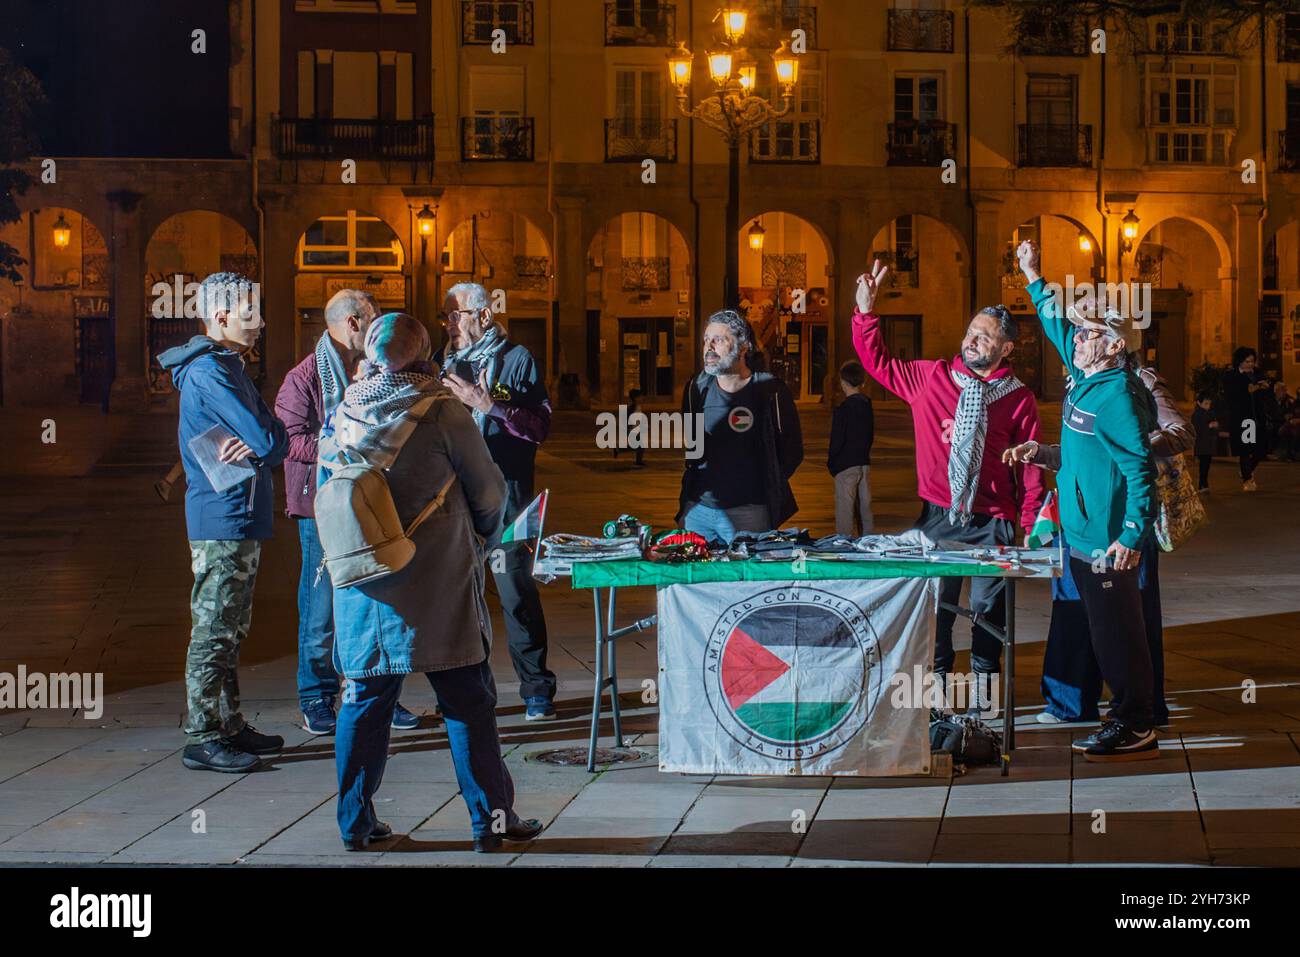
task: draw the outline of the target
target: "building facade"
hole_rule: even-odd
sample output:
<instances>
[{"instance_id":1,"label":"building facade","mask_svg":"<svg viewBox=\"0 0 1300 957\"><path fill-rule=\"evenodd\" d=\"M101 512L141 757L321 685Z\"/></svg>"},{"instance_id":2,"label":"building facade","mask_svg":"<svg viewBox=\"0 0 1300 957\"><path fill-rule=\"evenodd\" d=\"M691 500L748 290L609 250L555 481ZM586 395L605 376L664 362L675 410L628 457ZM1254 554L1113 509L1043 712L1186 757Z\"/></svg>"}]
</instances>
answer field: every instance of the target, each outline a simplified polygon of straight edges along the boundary
<instances>
[{"instance_id":1,"label":"building facade","mask_svg":"<svg viewBox=\"0 0 1300 957\"><path fill-rule=\"evenodd\" d=\"M1151 323L1141 349L1183 395L1198 364L1225 362L1236 345L1257 346L1264 367L1294 386L1300 374L1300 18L1280 18L1249 37L1215 32L1215 25L1151 19L1145 37L1121 35L1060 15L1011 44L1006 14L947 2L749 0L746 38L756 57L755 91L774 97L767 52L789 39L803 51L789 113L744 138L739 179L740 235L726 236L727 146L717 133L679 113L666 56L681 41L697 54L691 103L712 92L703 54L715 37L717 3L650 0L230 0L229 160L57 159L59 178L20 197L25 219L2 234L30 259L25 287L0 286L5 403L102 397L124 406L167 400L169 385L153 357L192 329L192 322L154 314L160 283L231 267L260 280L267 328L256 369L274 384L320 335L324 302L338 287L367 286L385 308L409 310L432 327L445 289L470 278L494 290L503 323L538 355L562 404L610 403L637 387L652 401L672 402L698 366L700 321L722 304L726 243L739 244L741 298L775 367L803 401L822 401L852 349L848 331L857 276L877 257L890 261L895 277L879 306L892 349L903 356L951 354L974 308L995 303L1032 312L1010 252L1026 236L1040 241L1049 279L1149 284ZM1031 321L1023 324L1016 369L1044 398L1060 397L1062 374Z\"/></svg>"}]
</instances>

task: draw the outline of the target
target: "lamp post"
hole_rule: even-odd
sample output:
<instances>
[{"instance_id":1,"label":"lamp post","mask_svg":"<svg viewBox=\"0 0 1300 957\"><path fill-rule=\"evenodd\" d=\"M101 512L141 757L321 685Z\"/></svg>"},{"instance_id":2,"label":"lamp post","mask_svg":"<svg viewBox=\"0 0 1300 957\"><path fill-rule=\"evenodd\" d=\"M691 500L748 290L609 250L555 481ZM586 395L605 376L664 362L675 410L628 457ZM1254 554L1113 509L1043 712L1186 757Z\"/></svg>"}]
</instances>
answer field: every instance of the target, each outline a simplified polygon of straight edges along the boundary
<instances>
[{"instance_id":1,"label":"lamp post","mask_svg":"<svg viewBox=\"0 0 1300 957\"><path fill-rule=\"evenodd\" d=\"M699 120L722 135L729 149L729 166L726 223L724 306L738 308L739 236L739 149L743 136L789 113L798 73L798 59L785 40L772 55L774 74L780 89L781 100L779 108L755 93L757 66L743 45L748 19L746 12L739 5L727 5L714 18L721 23L723 37L714 48L705 53L714 91L694 106L690 105L691 80L694 55L682 41L669 57L669 76L674 86L679 110L686 117ZM755 234L750 230L751 246ZM760 249L762 232L758 232Z\"/></svg>"},{"instance_id":2,"label":"lamp post","mask_svg":"<svg viewBox=\"0 0 1300 957\"><path fill-rule=\"evenodd\" d=\"M420 237L420 280L417 286L418 291L422 296L427 290L427 245L429 237L435 235L436 229L436 215L427 201L416 215L417 231ZM439 309L442 304L435 299L431 306L435 310Z\"/></svg>"}]
</instances>

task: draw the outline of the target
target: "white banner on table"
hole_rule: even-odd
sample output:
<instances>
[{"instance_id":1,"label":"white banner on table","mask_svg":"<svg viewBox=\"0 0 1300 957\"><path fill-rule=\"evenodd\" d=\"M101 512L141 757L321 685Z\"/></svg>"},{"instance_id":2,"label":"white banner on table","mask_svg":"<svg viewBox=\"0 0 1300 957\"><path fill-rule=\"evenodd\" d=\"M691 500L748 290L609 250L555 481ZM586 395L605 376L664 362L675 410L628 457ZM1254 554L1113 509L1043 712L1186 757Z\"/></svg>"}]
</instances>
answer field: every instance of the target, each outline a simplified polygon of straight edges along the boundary
<instances>
[{"instance_id":1,"label":"white banner on table","mask_svg":"<svg viewBox=\"0 0 1300 957\"><path fill-rule=\"evenodd\" d=\"M692 773L776 775L891 775L927 773L930 762L928 708L915 700L910 707L897 707L891 677L927 673L932 663L938 578L799 582L738 582L671 585L658 590L660 692L659 719L660 770Z\"/></svg>"}]
</instances>

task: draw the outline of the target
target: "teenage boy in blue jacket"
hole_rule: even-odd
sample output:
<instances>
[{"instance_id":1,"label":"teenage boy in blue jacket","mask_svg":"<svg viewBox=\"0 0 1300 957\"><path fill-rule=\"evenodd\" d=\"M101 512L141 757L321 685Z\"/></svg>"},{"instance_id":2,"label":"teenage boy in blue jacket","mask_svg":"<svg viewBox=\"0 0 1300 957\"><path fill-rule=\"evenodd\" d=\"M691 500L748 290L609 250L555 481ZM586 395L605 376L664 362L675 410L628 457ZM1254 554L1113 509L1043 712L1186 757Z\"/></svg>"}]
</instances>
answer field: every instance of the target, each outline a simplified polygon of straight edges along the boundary
<instances>
[{"instance_id":1,"label":"teenage boy in blue jacket","mask_svg":"<svg viewBox=\"0 0 1300 957\"><path fill-rule=\"evenodd\" d=\"M1152 665L1139 588L1139 560L1157 514L1156 473L1148 439L1156 424L1156 407L1150 391L1129 370L1125 361L1128 344L1136 345L1132 322L1112 310L1095 319L1096 306L1064 309L1039 273L1040 256L1036 243L1026 240L1016 252L1045 335L1060 353L1073 382L1062 405L1061 467L1057 478L1061 523L1070 546L1069 565L1087 617L1094 653L1105 681L1112 691L1112 715L1097 733L1072 744L1090 762L1158 758L1158 740L1154 730Z\"/></svg>"},{"instance_id":2,"label":"teenage boy in blue jacket","mask_svg":"<svg viewBox=\"0 0 1300 957\"><path fill-rule=\"evenodd\" d=\"M270 412L244 368L243 356L253 348L263 328L256 284L235 273L215 273L199 284L198 297L206 333L158 356L180 393L179 442L186 478L186 521L195 581L191 597L192 629L186 664L187 720L183 763L187 768L237 773L254 770L262 764L258 756L282 749L283 737L259 734L240 715L237 670L240 644L248 633L262 541L272 536L273 490L272 469L285 458L288 446L286 427ZM215 427L220 428L218 458L223 464L246 462L251 468L246 479L217 492L190 443Z\"/></svg>"}]
</instances>

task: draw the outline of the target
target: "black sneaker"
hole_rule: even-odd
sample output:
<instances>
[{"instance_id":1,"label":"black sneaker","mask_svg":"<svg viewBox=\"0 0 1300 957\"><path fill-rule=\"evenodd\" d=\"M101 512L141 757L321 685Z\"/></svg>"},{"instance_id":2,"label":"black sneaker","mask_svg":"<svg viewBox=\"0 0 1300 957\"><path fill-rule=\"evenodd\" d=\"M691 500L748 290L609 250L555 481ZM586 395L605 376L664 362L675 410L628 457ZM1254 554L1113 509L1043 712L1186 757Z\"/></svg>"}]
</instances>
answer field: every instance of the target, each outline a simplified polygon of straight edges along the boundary
<instances>
[{"instance_id":1,"label":"black sneaker","mask_svg":"<svg viewBox=\"0 0 1300 957\"><path fill-rule=\"evenodd\" d=\"M231 744L238 749L253 754L269 754L281 751L284 745L284 737L273 735L266 735L259 732L250 725L246 724L240 732L228 739Z\"/></svg>"},{"instance_id":2,"label":"black sneaker","mask_svg":"<svg viewBox=\"0 0 1300 957\"><path fill-rule=\"evenodd\" d=\"M313 735L330 735L335 733L337 720L333 709L328 701L321 699L313 699L305 703L302 709L304 730Z\"/></svg>"},{"instance_id":3,"label":"black sneaker","mask_svg":"<svg viewBox=\"0 0 1300 957\"><path fill-rule=\"evenodd\" d=\"M381 821L376 821L370 834L359 838L343 839L344 849L353 852L365 850L371 843L385 840L391 837L393 833L391 826Z\"/></svg>"},{"instance_id":4,"label":"black sneaker","mask_svg":"<svg viewBox=\"0 0 1300 957\"><path fill-rule=\"evenodd\" d=\"M1091 761L1119 761L1153 759L1159 756L1158 738L1153 729L1135 729L1117 720L1106 723L1083 751L1085 759Z\"/></svg>"},{"instance_id":5,"label":"black sneaker","mask_svg":"<svg viewBox=\"0 0 1300 957\"><path fill-rule=\"evenodd\" d=\"M489 833L484 835L473 837L473 848L476 853L487 853L500 849L504 840L514 843L519 843L533 840L543 829L542 823L538 819L518 820L502 834Z\"/></svg>"},{"instance_id":6,"label":"black sneaker","mask_svg":"<svg viewBox=\"0 0 1300 957\"><path fill-rule=\"evenodd\" d=\"M206 770L229 773L245 773L257 770L262 762L257 756L233 746L229 739L220 739L200 744L187 745L183 751L182 761L186 768L197 770Z\"/></svg>"},{"instance_id":7,"label":"black sneaker","mask_svg":"<svg viewBox=\"0 0 1300 957\"><path fill-rule=\"evenodd\" d=\"M1113 722L1113 719L1105 718L1101 728L1093 732L1084 738L1072 741L1071 748L1074 752L1082 753L1095 744L1101 732L1108 725Z\"/></svg>"}]
</instances>

